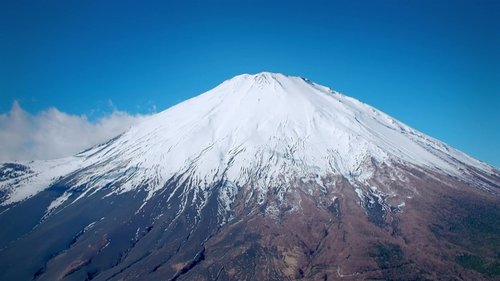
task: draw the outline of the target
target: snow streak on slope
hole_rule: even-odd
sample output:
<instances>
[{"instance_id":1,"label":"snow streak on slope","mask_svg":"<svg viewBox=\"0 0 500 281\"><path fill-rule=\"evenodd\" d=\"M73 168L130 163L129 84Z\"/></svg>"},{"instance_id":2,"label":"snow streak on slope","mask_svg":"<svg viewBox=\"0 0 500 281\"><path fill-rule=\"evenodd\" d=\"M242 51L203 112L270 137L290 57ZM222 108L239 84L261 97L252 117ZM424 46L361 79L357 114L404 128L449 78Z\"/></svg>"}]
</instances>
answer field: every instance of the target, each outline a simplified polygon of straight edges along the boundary
<instances>
[{"instance_id":1,"label":"snow streak on slope","mask_svg":"<svg viewBox=\"0 0 500 281\"><path fill-rule=\"evenodd\" d=\"M83 167L83 159L71 157L53 160L36 161L20 164L6 163L0 166L0 173L9 173L11 164L16 166L12 172L21 171L25 171L22 173L18 173L12 176L0 179L0 190L7 195L6 198L2 198L2 205L6 205L26 199L49 187L51 183L65 176L78 169Z\"/></svg>"},{"instance_id":2,"label":"snow streak on slope","mask_svg":"<svg viewBox=\"0 0 500 281\"><path fill-rule=\"evenodd\" d=\"M5 205L22 200L45 188L55 179L72 173L71 182L73 186L85 186L86 190L82 196L91 194L107 186L112 186L111 193L120 193L140 188L147 189L149 199L170 180L174 179L193 189L195 194L206 192L213 183L223 180L232 186L241 186L250 182L263 194L269 186L281 185L295 177L335 174L360 182L366 181L370 176L369 164L373 161L389 165L408 165L458 177L464 180L469 180L468 166L485 173L493 173L493 168L466 155L397 121L372 107L302 78L264 72L254 75L240 75L226 81L208 92L177 105L154 116L107 143L90 149L71 158L49 162L36 162L27 164L35 173L28 175L25 180L17 181L11 179L0 183L1 190L8 190Z\"/></svg>"}]
</instances>

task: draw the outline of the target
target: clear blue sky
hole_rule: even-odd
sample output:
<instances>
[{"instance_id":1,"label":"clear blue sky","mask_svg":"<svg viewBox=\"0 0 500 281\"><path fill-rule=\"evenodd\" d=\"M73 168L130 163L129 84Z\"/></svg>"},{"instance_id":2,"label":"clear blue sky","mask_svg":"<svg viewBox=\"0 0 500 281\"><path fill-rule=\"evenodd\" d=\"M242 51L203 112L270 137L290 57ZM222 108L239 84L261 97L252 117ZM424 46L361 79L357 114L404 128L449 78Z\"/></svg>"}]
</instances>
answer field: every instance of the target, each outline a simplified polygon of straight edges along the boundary
<instances>
[{"instance_id":1,"label":"clear blue sky","mask_svg":"<svg viewBox=\"0 0 500 281\"><path fill-rule=\"evenodd\" d=\"M110 110L107 104L110 99L118 109L134 113L148 113L154 105L160 110L200 93L237 74L270 71L303 76L372 105L417 129L442 140L471 155L496 166L500 167L500 1L470 0L441 1L437 0L322 1L92 1L0 1L0 113L8 111L14 100L18 100L25 109L34 113L52 106L73 114L86 114L93 118Z\"/></svg>"}]
</instances>

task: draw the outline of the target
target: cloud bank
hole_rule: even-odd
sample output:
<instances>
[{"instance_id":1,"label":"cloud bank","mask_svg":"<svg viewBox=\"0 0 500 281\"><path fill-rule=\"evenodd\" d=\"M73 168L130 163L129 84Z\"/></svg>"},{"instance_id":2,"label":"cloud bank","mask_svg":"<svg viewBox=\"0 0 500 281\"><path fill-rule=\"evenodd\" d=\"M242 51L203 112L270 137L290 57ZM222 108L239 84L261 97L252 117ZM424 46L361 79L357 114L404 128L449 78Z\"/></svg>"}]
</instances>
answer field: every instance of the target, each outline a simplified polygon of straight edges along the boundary
<instances>
[{"instance_id":1,"label":"cloud bank","mask_svg":"<svg viewBox=\"0 0 500 281\"><path fill-rule=\"evenodd\" d=\"M122 133L131 126L144 120L149 115L134 115L116 110L92 123L85 115L73 115L62 112L55 108L51 108L34 115L22 109L18 102L14 102L10 111L4 114L0 114L0 162L23 160L30 160L51 159L70 156L92 146L106 141Z\"/></svg>"}]
</instances>

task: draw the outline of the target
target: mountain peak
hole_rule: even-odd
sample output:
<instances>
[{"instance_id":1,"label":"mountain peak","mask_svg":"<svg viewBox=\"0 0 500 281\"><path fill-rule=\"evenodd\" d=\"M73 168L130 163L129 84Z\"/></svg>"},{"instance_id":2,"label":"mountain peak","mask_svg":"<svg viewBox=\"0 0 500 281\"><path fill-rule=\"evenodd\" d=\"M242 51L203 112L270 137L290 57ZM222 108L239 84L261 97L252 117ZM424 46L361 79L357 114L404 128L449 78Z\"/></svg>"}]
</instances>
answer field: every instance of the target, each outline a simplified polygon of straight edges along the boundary
<instances>
[{"instance_id":1,"label":"mountain peak","mask_svg":"<svg viewBox=\"0 0 500 281\"><path fill-rule=\"evenodd\" d=\"M281 73L276 73L264 71L265 72L261 72L253 74L244 74L238 75L228 80L229 81L237 83L241 86L241 83L246 83L250 84L254 86L260 86L291 83L289 82L296 81L300 79L304 81L309 81L300 77L286 75Z\"/></svg>"},{"instance_id":2,"label":"mountain peak","mask_svg":"<svg viewBox=\"0 0 500 281\"><path fill-rule=\"evenodd\" d=\"M287 77L289 76L280 73L276 73L265 71L261 72L260 72L252 74L247 73L238 75L232 78L235 79L246 79L244 80L252 79L255 81L262 79L272 80L276 80L282 78Z\"/></svg>"},{"instance_id":3,"label":"mountain peak","mask_svg":"<svg viewBox=\"0 0 500 281\"><path fill-rule=\"evenodd\" d=\"M281 73L263 72L252 74L241 74L227 80L215 88L206 93L218 93L215 95L225 96L224 100L232 100L227 95L229 94L234 97L238 97L246 100L255 98L262 103L269 103L269 106L273 106L277 103L296 103L310 104L316 96L339 94L329 88L314 83L304 77L286 75Z\"/></svg>"},{"instance_id":4,"label":"mountain peak","mask_svg":"<svg viewBox=\"0 0 500 281\"><path fill-rule=\"evenodd\" d=\"M278 81L277 74L275 74L268 72L262 72L252 76L254 80L254 82L258 85L267 85L272 83Z\"/></svg>"}]
</instances>

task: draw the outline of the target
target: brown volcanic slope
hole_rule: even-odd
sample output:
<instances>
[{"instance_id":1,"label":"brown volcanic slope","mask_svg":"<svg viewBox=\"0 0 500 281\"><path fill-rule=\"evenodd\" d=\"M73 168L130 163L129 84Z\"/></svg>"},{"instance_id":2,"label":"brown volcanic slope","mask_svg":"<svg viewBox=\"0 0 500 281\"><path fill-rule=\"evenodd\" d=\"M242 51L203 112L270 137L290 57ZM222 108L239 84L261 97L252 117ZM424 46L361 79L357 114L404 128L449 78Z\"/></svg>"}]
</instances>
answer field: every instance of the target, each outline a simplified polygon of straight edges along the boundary
<instances>
[{"instance_id":1,"label":"brown volcanic slope","mask_svg":"<svg viewBox=\"0 0 500 281\"><path fill-rule=\"evenodd\" d=\"M303 212L299 214L282 209L276 217L259 211L250 215L242 209L241 218L221 229L219 233L204 244L204 258L194 267L179 276L179 280L496 280L500 278L500 239L500 207L498 197L492 197L466 185L451 180L437 181L430 177L408 171L409 183L423 193L408 201L403 211L384 212L374 206L367 211L362 207L353 189L347 181L338 178L334 191L340 198L333 204L324 203L320 194L308 195L303 192L299 195Z\"/></svg>"},{"instance_id":2,"label":"brown volcanic slope","mask_svg":"<svg viewBox=\"0 0 500 281\"><path fill-rule=\"evenodd\" d=\"M269 207L277 200L272 194L262 206L245 200L253 190L248 186L243 186L235 199L232 219L222 227L215 221L217 206L213 200L204 208L199 220L189 209L174 222L165 202L165 196L133 215L139 205L133 197L117 197L107 202L97 196L98 201L78 202L66 209L68 213L54 215L17 240L10 242L14 247L4 247L1 253L4 280L336 280L499 280L500 222L500 201L498 195L485 192L453 179L409 169L405 171L405 181L387 181L387 171L380 169L372 180L382 188L385 184L411 197L402 208L386 208L389 198L360 200L350 182L338 175L320 179L324 186L331 182L331 188L321 191L316 181L305 182L298 179L291 186L290 200L270 211ZM98 222L81 232L81 228L97 218ZM30 261L15 265L11 261L19 261L19 256ZM491 182L500 182L499 176L490 175ZM333 203L328 199L333 196L338 197ZM299 210L292 209L295 204L300 206ZM304 190L315 190L312 194Z\"/></svg>"},{"instance_id":3,"label":"brown volcanic slope","mask_svg":"<svg viewBox=\"0 0 500 281\"><path fill-rule=\"evenodd\" d=\"M500 172L400 123L373 108L304 79L269 73L234 77L213 90L155 116L113 140L66 159L0 164L0 280L396 280L500 280Z\"/></svg>"}]
</instances>

